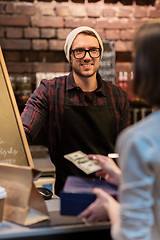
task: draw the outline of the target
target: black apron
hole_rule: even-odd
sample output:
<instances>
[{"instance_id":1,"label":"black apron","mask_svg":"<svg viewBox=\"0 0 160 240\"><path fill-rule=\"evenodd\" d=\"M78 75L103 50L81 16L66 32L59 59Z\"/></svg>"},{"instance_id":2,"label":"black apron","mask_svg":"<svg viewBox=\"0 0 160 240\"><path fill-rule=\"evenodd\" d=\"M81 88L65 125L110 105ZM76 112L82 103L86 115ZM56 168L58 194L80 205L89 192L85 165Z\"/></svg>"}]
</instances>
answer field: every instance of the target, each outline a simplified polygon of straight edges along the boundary
<instances>
[{"instance_id":1,"label":"black apron","mask_svg":"<svg viewBox=\"0 0 160 240\"><path fill-rule=\"evenodd\" d=\"M88 177L95 177L95 174L88 175L83 172L68 160L64 159L63 155L76 151L80 150L87 154L99 154L108 155L108 153L114 152L115 143L117 135L116 118L109 92L108 88L105 85L105 90L108 104L104 106L75 106L69 103L70 92L66 91L65 97L63 119L63 124L61 133L62 133L57 156L55 162L56 170L56 174L55 193L58 195L63 188L66 178L70 175Z\"/></svg>"}]
</instances>

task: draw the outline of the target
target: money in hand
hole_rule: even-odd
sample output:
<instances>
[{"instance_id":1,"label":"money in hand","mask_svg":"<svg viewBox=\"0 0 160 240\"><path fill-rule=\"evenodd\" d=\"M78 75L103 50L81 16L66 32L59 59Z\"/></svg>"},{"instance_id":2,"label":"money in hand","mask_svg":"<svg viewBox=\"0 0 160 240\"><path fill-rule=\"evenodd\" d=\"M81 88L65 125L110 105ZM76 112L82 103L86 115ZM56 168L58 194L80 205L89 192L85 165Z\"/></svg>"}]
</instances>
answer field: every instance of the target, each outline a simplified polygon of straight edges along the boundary
<instances>
[{"instance_id":1,"label":"money in hand","mask_svg":"<svg viewBox=\"0 0 160 240\"><path fill-rule=\"evenodd\" d=\"M69 154L64 155L64 158L68 159L70 161L80 169L87 174L90 174L95 172L101 169L102 169L100 165L95 161L88 158L88 155L84 153L81 151L77 151Z\"/></svg>"}]
</instances>

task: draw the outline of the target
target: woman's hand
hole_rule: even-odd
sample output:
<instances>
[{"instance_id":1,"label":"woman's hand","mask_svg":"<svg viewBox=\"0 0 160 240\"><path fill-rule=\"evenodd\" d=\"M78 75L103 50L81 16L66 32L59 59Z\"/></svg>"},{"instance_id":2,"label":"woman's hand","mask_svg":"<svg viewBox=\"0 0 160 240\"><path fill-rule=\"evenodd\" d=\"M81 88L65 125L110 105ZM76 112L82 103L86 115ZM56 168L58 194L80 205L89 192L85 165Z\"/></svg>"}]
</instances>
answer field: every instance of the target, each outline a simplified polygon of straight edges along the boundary
<instances>
[{"instance_id":1,"label":"woman's hand","mask_svg":"<svg viewBox=\"0 0 160 240\"><path fill-rule=\"evenodd\" d=\"M86 222L91 222L104 221L108 219L108 217L111 221L113 223L119 219L119 203L111 196L103 190L99 188L95 188L94 187L93 192L96 196L96 200L91 204L82 212L77 216L78 219L82 219L84 218Z\"/></svg>"},{"instance_id":2,"label":"woman's hand","mask_svg":"<svg viewBox=\"0 0 160 240\"><path fill-rule=\"evenodd\" d=\"M102 168L103 169L98 171L97 170L96 175L102 177L108 182L111 184L118 186L119 186L120 181L121 171L120 169L112 159L106 156L97 154L90 154L88 155L89 159L93 159L93 160L97 161Z\"/></svg>"}]
</instances>

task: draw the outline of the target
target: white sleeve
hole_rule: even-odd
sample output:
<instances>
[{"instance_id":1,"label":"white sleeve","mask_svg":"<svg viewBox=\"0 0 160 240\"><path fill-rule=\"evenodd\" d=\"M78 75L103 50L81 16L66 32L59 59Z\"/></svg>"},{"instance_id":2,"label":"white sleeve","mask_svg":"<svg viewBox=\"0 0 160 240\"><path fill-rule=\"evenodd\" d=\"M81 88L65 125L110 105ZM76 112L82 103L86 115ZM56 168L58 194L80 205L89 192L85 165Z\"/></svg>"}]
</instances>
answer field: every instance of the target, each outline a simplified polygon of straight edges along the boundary
<instances>
[{"instance_id":1,"label":"white sleeve","mask_svg":"<svg viewBox=\"0 0 160 240\"><path fill-rule=\"evenodd\" d=\"M120 236L120 222L119 221L117 222L113 225L112 224L111 231L111 235L113 239L123 240L122 237L121 239L122 235Z\"/></svg>"},{"instance_id":2,"label":"white sleeve","mask_svg":"<svg viewBox=\"0 0 160 240\"><path fill-rule=\"evenodd\" d=\"M154 222L154 218L152 209L154 202L152 195L152 188L154 180L154 173L151 162L154 155L154 145L144 137L137 134L133 134L133 131L126 131L124 134L122 133L117 142L116 150L117 150L120 156L119 161L120 167L122 171L122 177L120 186L119 191L120 203L120 221L113 226L111 231L113 239L118 240L139 240L137 239L146 240L151 240L151 229Z\"/></svg>"}]
</instances>

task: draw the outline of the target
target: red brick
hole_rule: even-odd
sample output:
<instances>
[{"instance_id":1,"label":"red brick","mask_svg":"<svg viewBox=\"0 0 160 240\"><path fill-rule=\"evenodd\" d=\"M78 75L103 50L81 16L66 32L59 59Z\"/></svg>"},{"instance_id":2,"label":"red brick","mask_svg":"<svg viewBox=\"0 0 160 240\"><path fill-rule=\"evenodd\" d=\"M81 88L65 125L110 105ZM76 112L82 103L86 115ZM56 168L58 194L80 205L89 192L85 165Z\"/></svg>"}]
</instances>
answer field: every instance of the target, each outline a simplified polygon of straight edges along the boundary
<instances>
[{"instance_id":1,"label":"red brick","mask_svg":"<svg viewBox=\"0 0 160 240\"><path fill-rule=\"evenodd\" d=\"M98 6L95 2L95 4L90 4L90 5L86 7L87 15L89 17L94 17L98 18L98 17L102 16L103 9L102 8L99 4Z\"/></svg>"},{"instance_id":2,"label":"red brick","mask_svg":"<svg viewBox=\"0 0 160 240\"><path fill-rule=\"evenodd\" d=\"M159 18L160 16L160 8L158 9L154 9L152 8L149 12L149 17L152 18Z\"/></svg>"},{"instance_id":3,"label":"red brick","mask_svg":"<svg viewBox=\"0 0 160 240\"><path fill-rule=\"evenodd\" d=\"M24 28L24 37L27 38L39 38L40 36L39 28L33 27L34 28L29 27L28 28Z\"/></svg>"},{"instance_id":4,"label":"red brick","mask_svg":"<svg viewBox=\"0 0 160 240\"><path fill-rule=\"evenodd\" d=\"M51 28L41 28L41 38L55 38L56 34L56 33L55 29Z\"/></svg>"},{"instance_id":5,"label":"red brick","mask_svg":"<svg viewBox=\"0 0 160 240\"><path fill-rule=\"evenodd\" d=\"M5 8L7 14L8 12L9 14L14 13L14 4L12 3L7 3L6 6L6 10Z\"/></svg>"},{"instance_id":6,"label":"red brick","mask_svg":"<svg viewBox=\"0 0 160 240\"><path fill-rule=\"evenodd\" d=\"M120 38L120 30L106 30L105 33L106 39L109 40L119 40Z\"/></svg>"},{"instance_id":7,"label":"red brick","mask_svg":"<svg viewBox=\"0 0 160 240\"><path fill-rule=\"evenodd\" d=\"M9 38L22 38L23 34L23 32L22 28L16 28L18 27L12 28L14 27L10 28L7 28L6 31L6 37Z\"/></svg>"},{"instance_id":8,"label":"red brick","mask_svg":"<svg viewBox=\"0 0 160 240\"><path fill-rule=\"evenodd\" d=\"M79 4L78 7L76 3L75 5L71 5L70 10L70 15L74 17L86 17L87 15L86 8L85 10L85 5L83 4Z\"/></svg>"},{"instance_id":9,"label":"red brick","mask_svg":"<svg viewBox=\"0 0 160 240\"><path fill-rule=\"evenodd\" d=\"M14 5L14 12L22 15L28 15L30 16L36 14L36 6L35 8L34 4L30 3L26 3L24 2L22 3L18 3Z\"/></svg>"},{"instance_id":10,"label":"red brick","mask_svg":"<svg viewBox=\"0 0 160 240\"><path fill-rule=\"evenodd\" d=\"M43 62L45 63L33 63L33 72L68 72L70 71L70 67L68 63L63 62L59 63L47 63Z\"/></svg>"},{"instance_id":11,"label":"red brick","mask_svg":"<svg viewBox=\"0 0 160 240\"><path fill-rule=\"evenodd\" d=\"M5 35L5 28L0 27L0 38L3 38Z\"/></svg>"},{"instance_id":12,"label":"red brick","mask_svg":"<svg viewBox=\"0 0 160 240\"><path fill-rule=\"evenodd\" d=\"M86 26L93 27L94 29L96 21L96 20L92 18L73 18L69 17L71 18L66 18L65 21L65 27L71 28L75 28L81 26ZM98 26L97 28L99 28Z\"/></svg>"},{"instance_id":13,"label":"red brick","mask_svg":"<svg viewBox=\"0 0 160 240\"><path fill-rule=\"evenodd\" d=\"M32 71L32 63L22 62L15 62L17 63L13 62L8 62L6 63L9 74L12 73L31 73Z\"/></svg>"},{"instance_id":14,"label":"red brick","mask_svg":"<svg viewBox=\"0 0 160 240\"><path fill-rule=\"evenodd\" d=\"M38 17L40 16L33 16L35 17L31 17L31 22L32 26L43 27L63 27L63 19L62 17L58 17L44 16Z\"/></svg>"},{"instance_id":15,"label":"red brick","mask_svg":"<svg viewBox=\"0 0 160 240\"><path fill-rule=\"evenodd\" d=\"M24 62L31 62L38 61L38 57L37 56L39 52L37 54L37 51L24 51L22 52L21 50L20 54L21 52L21 61Z\"/></svg>"},{"instance_id":16,"label":"red brick","mask_svg":"<svg viewBox=\"0 0 160 240\"><path fill-rule=\"evenodd\" d=\"M6 4L2 3L0 3L0 13L4 14L5 12L5 10Z\"/></svg>"},{"instance_id":17,"label":"red brick","mask_svg":"<svg viewBox=\"0 0 160 240\"><path fill-rule=\"evenodd\" d=\"M138 6L134 8L134 16L137 18L143 18L148 16L147 11L148 7L146 7Z\"/></svg>"},{"instance_id":18,"label":"red brick","mask_svg":"<svg viewBox=\"0 0 160 240\"><path fill-rule=\"evenodd\" d=\"M47 3L49 2L42 1L44 2L38 2L37 0L36 6L40 14L43 15L50 16L48 15L55 16L55 11L54 7L55 9L55 4L51 2Z\"/></svg>"},{"instance_id":19,"label":"red brick","mask_svg":"<svg viewBox=\"0 0 160 240\"><path fill-rule=\"evenodd\" d=\"M111 20L109 22L108 18L104 18L106 19L97 19L97 21L95 27L105 29L125 29L130 27L130 24L127 19Z\"/></svg>"},{"instance_id":20,"label":"red brick","mask_svg":"<svg viewBox=\"0 0 160 240\"><path fill-rule=\"evenodd\" d=\"M65 61L64 52L62 51L38 51L37 58L37 62L63 62Z\"/></svg>"},{"instance_id":21,"label":"red brick","mask_svg":"<svg viewBox=\"0 0 160 240\"><path fill-rule=\"evenodd\" d=\"M0 25L3 26L29 26L29 18L26 16L20 16L18 15L12 16L6 15L8 16L0 16Z\"/></svg>"},{"instance_id":22,"label":"red brick","mask_svg":"<svg viewBox=\"0 0 160 240\"><path fill-rule=\"evenodd\" d=\"M133 8L134 10L133 6L129 7L123 6L125 7L120 7L118 8L118 12L117 16L121 18L123 17L124 19L124 17L128 18L133 17Z\"/></svg>"},{"instance_id":23,"label":"red brick","mask_svg":"<svg viewBox=\"0 0 160 240\"><path fill-rule=\"evenodd\" d=\"M64 42L64 40L60 40L52 39L54 40L49 40L49 50L55 50L59 51L60 49L60 51L64 49L65 40Z\"/></svg>"},{"instance_id":24,"label":"red brick","mask_svg":"<svg viewBox=\"0 0 160 240\"><path fill-rule=\"evenodd\" d=\"M120 39L123 40L132 40L134 36L135 31L132 29L133 30L129 29L125 29L127 30L121 30L120 33Z\"/></svg>"},{"instance_id":25,"label":"red brick","mask_svg":"<svg viewBox=\"0 0 160 240\"><path fill-rule=\"evenodd\" d=\"M127 51L131 51L132 49L132 41L123 41L117 40L119 41L115 41L115 51L123 52Z\"/></svg>"},{"instance_id":26,"label":"red brick","mask_svg":"<svg viewBox=\"0 0 160 240\"><path fill-rule=\"evenodd\" d=\"M144 19L146 20L142 19L132 19L134 20L130 20L130 23L129 21L131 28L136 30L137 29L149 19Z\"/></svg>"},{"instance_id":27,"label":"red brick","mask_svg":"<svg viewBox=\"0 0 160 240\"><path fill-rule=\"evenodd\" d=\"M4 56L6 62L10 62L8 61L13 62L17 62L21 61L21 55L20 51L7 51L9 50L3 52Z\"/></svg>"},{"instance_id":28,"label":"red brick","mask_svg":"<svg viewBox=\"0 0 160 240\"><path fill-rule=\"evenodd\" d=\"M55 11L57 16L66 17L70 16L71 15L70 10L68 6L60 5L62 6L56 6Z\"/></svg>"},{"instance_id":29,"label":"red brick","mask_svg":"<svg viewBox=\"0 0 160 240\"><path fill-rule=\"evenodd\" d=\"M0 45L1 45L3 49L18 50L30 50L31 48L31 44L30 40L16 39L0 39Z\"/></svg>"},{"instance_id":30,"label":"red brick","mask_svg":"<svg viewBox=\"0 0 160 240\"><path fill-rule=\"evenodd\" d=\"M33 39L32 42L32 48L35 50L47 50L48 48L48 44L47 40L41 39Z\"/></svg>"},{"instance_id":31,"label":"red brick","mask_svg":"<svg viewBox=\"0 0 160 240\"><path fill-rule=\"evenodd\" d=\"M115 7L113 8L107 6L107 8L106 6L103 10L103 16L106 17L115 17L116 16L116 12Z\"/></svg>"},{"instance_id":32,"label":"red brick","mask_svg":"<svg viewBox=\"0 0 160 240\"><path fill-rule=\"evenodd\" d=\"M57 38L60 39L66 39L67 35L70 33L71 29L65 28L66 29L62 28L58 28L60 29L57 29Z\"/></svg>"}]
</instances>

